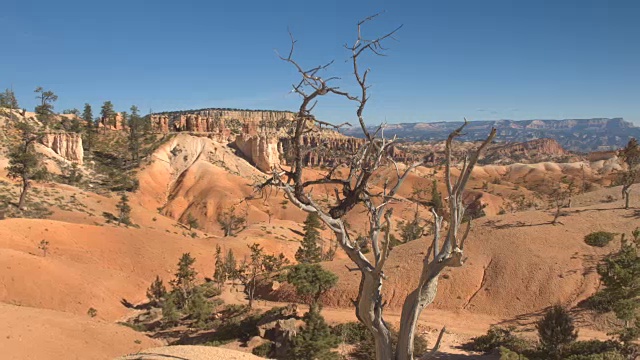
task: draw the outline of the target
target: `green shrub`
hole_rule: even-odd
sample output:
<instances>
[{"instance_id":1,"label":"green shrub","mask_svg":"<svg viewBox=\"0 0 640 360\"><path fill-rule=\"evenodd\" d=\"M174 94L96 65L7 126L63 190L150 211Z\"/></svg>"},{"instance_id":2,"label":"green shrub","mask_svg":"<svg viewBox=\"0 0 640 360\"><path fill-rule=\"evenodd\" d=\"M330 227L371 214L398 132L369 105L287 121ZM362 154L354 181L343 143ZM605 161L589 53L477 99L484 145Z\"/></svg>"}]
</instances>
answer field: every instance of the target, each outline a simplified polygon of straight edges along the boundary
<instances>
[{"instance_id":1,"label":"green shrub","mask_svg":"<svg viewBox=\"0 0 640 360\"><path fill-rule=\"evenodd\" d=\"M586 235L584 239L585 243L591 246L602 247L606 246L609 242L613 240L615 234L613 233L603 231L594 232Z\"/></svg>"},{"instance_id":2,"label":"green shrub","mask_svg":"<svg viewBox=\"0 0 640 360\"><path fill-rule=\"evenodd\" d=\"M213 304L210 303L204 295L202 290L200 288L196 288L199 290L194 291L194 293L189 299L186 305L186 311L190 318L195 320L194 326L200 329L204 329L208 327L213 313Z\"/></svg>"},{"instance_id":3,"label":"green shrub","mask_svg":"<svg viewBox=\"0 0 640 360\"><path fill-rule=\"evenodd\" d=\"M221 295L221 289L219 289L215 283L211 281L209 281L200 286L201 290L203 291L203 295L207 298L212 298Z\"/></svg>"},{"instance_id":4,"label":"green shrub","mask_svg":"<svg viewBox=\"0 0 640 360\"><path fill-rule=\"evenodd\" d=\"M166 298L162 305L162 314L163 316L162 323L164 327L171 327L177 325L180 319L181 315L178 309L177 304L177 299L175 293L169 293Z\"/></svg>"},{"instance_id":5,"label":"green shrub","mask_svg":"<svg viewBox=\"0 0 640 360\"><path fill-rule=\"evenodd\" d=\"M513 327L504 328L491 326L486 335L482 335L473 339L470 343L465 345L465 348L474 351L488 353L498 348L503 347L516 352L521 353L525 351L530 347L527 341L514 334L515 328Z\"/></svg>"},{"instance_id":6,"label":"green shrub","mask_svg":"<svg viewBox=\"0 0 640 360\"><path fill-rule=\"evenodd\" d=\"M238 339L242 341L247 341L251 338L258 335L257 324L261 317L261 314L247 314L246 310L239 313L231 312L231 313L223 311L222 321L216 329L215 333L211 340L214 341L230 341ZM247 315L246 317L242 318L243 315Z\"/></svg>"},{"instance_id":7,"label":"green shrub","mask_svg":"<svg viewBox=\"0 0 640 360\"><path fill-rule=\"evenodd\" d=\"M577 339L577 332L573 323L573 319L567 310L559 305L557 305L550 308L545 314L537 323L536 328L537 328L540 342L542 348L550 358L560 359L563 354L566 347Z\"/></svg>"},{"instance_id":8,"label":"green shrub","mask_svg":"<svg viewBox=\"0 0 640 360\"><path fill-rule=\"evenodd\" d=\"M616 302L615 296L610 292L600 290L595 294L586 300L585 305L589 308L597 311L601 313L605 313L613 310L613 307Z\"/></svg>"},{"instance_id":9,"label":"green shrub","mask_svg":"<svg viewBox=\"0 0 640 360\"><path fill-rule=\"evenodd\" d=\"M318 359L327 360L337 360L341 357L331 349L338 347L340 341L339 337L333 334L322 316L316 308L312 307L310 311L305 314L303 319L305 324L298 332L291 342L291 346L288 352L288 357L293 360L314 360Z\"/></svg>"},{"instance_id":10,"label":"green shrub","mask_svg":"<svg viewBox=\"0 0 640 360\"><path fill-rule=\"evenodd\" d=\"M337 336L341 337L345 343L353 345L366 340L368 336L370 336L369 332L363 324L359 322L347 322L349 323L338 324L332 328L332 332Z\"/></svg>"},{"instance_id":11,"label":"green shrub","mask_svg":"<svg viewBox=\"0 0 640 360\"><path fill-rule=\"evenodd\" d=\"M603 353L598 354L582 355L572 355L565 358L565 360L624 360L629 359L618 351L610 351Z\"/></svg>"},{"instance_id":12,"label":"green shrub","mask_svg":"<svg viewBox=\"0 0 640 360\"><path fill-rule=\"evenodd\" d=\"M224 340L214 340L206 342L201 345L206 346L218 347L229 343L233 341L233 339L228 339Z\"/></svg>"},{"instance_id":13,"label":"green shrub","mask_svg":"<svg viewBox=\"0 0 640 360\"><path fill-rule=\"evenodd\" d=\"M146 294L148 299L152 305L156 305L161 303L163 298L167 295L167 291L162 280L158 275L156 278L147 290Z\"/></svg>"},{"instance_id":14,"label":"green shrub","mask_svg":"<svg viewBox=\"0 0 640 360\"><path fill-rule=\"evenodd\" d=\"M592 340L587 341L575 341L565 348L564 357L571 360L614 360L623 359L620 354L621 344L611 340L606 341Z\"/></svg>"},{"instance_id":15,"label":"green shrub","mask_svg":"<svg viewBox=\"0 0 640 360\"><path fill-rule=\"evenodd\" d=\"M130 328L136 331L141 332L147 331L147 326L144 324L140 323L122 322L118 322L118 324L129 327Z\"/></svg>"},{"instance_id":16,"label":"green shrub","mask_svg":"<svg viewBox=\"0 0 640 360\"><path fill-rule=\"evenodd\" d=\"M253 349L252 350L252 354L258 356L266 358L269 357L272 352L273 347L273 343L270 341L268 341L264 343L260 345L259 345Z\"/></svg>"},{"instance_id":17,"label":"green shrub","mask_svg":"<svg viewBox=\"0 0 640 360\"><path fill-rule=\"evenodd\" d=\"M508 349L504 347L500 347L499 349L500 353L500 360L528 360L528 358L520 354Z\"/></svg>"}]
</instances>

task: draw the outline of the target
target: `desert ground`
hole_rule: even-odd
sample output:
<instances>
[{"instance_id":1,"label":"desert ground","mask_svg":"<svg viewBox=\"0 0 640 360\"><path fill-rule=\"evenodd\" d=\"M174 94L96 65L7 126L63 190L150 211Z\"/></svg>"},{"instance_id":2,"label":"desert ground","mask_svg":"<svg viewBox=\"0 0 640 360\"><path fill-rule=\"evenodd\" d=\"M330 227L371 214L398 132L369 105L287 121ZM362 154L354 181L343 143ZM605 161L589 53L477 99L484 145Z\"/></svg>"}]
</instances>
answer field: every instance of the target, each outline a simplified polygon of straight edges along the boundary
<instances>
[{"instance_id":1,"label":"desert ground","mask_svg":"<svg viewBox=\"0 0 640 360\"><path fill-rule=\"evenodd\" d=\"M104 213L114 213L120 194L53 182L34 183L29 199L32 208L42 209L44 216L0 219L0 320L4 325L0 338L3 359L159 359L171 356L189 359L255 359L236 344L225 345L228 350L199 346L161 347L168 344L119 324L137 313L133 306L146 302L146 289L157 274L168 284L180 255L187 252L195 257L199 280L213 275L215 246L233 250L240 259L248 254L249 244L258 243L269 253L282 253L292 261L299 245L305 213L286 201L281 192L256 195L253 185L267 176L227 144L208 137L179 133L155 148L136 174L140 188L130 195L132 226L125 227L106 220ZM468 259L464 267L444 271L435 301L421 316L420 331L432 344L442 326L447 327L439 359L492 358L462 350L460 345L483 333L493 324L513 324L531 334L534 322L545 308L558 303L574 309L582 339L607 339L607 324L597 316L578 307L601 286L594 267L601 258L621 245L617 239L602 249L585 245L583 236L595 231L629 233L640 225L638 209L624 209L619 187L611 187L609 174L620 166L614 160L478 166L468 187L470 197L481 203L486 215L474 220L466 251ZM388 321L397 324L403 299L415 286L423 258L430 243L429 236L394 248L388 262L383 290ZM323 296L323 316L332 324L356 320L351 304L358 288L358 274L349 270L349 261L339 249L335 259L321 264L339 277L338 285ZM573 196L571 206L564 209L559 224L551 225L554 210L548 207L540 185L570 176L586 176L594 183L590 191ZM232 205L246 213L246 227L236 235L225 238L215 216ZM421 167L411 174L399 196L408 200L416 188L429 186L435 177L443 191L442 173L433 168ZM298 300L290 286L286 284L261 291L257 306L266 309ZM0 158L0 190L7 198L16 199L20 184L6 175L7 157ZM354 233L363 232L367 224L362 211L353 211L347 217ZM244 293L235 288L223 292L222 299L229 304L245 304ZM414 205L407 200L394 205L398 221L414 214ZM49 154L51 171L68 161ZM317 186L318 198L334 196L330 187ZM190 230L185 224L188 215L196 217L200 228ZM377 187L394 170L389 167L378 174ZM333 237L326 229L322 234L327 247L332 245ZM640 195L632 191L631 204L640 205ZM43 239L50 244L45 254L38 246ZM91 159L81 166L90 177ZM430 219L427 208L419 210L419 216ZM326 170L309 169L309 176L321 174ZM531 202L516 206L520 195Z\"/></svg>"}]
</instances>

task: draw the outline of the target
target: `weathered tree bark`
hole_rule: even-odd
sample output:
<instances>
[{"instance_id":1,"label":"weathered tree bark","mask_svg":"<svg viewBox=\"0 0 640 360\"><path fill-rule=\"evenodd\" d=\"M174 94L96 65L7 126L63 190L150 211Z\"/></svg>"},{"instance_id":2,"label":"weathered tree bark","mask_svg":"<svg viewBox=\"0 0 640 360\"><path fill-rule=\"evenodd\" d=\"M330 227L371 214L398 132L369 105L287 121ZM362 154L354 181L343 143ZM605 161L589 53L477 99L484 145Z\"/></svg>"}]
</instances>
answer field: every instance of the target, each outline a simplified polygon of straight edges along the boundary
<instances>
[{"instance_id":1,"label":"weathered tree bark","mask_svg":"<svg viewBox=\"0 0 640 360\"><path fill-rule=\"evenodd\" d=\"M401 317L401 325L396 353L396 360L413 360L415 330L420 314L424 308L432 303L437 293L438 278L442 270L446 267L458 267L463 265L464 260L462 259L465 240L469 233L471 224L469 219L467 228L462 237L458 239L458 230L464 219L465 209L462 198L467 182L480 155L485 148L495 137L496 132L494 128L487 138L470 158L465 158L460 176L454 184L451 178L451 167L453 163L451 146L455 137L459 136L466 125L466 120L462 126L450 134L446 142L445 155L445 180L447 187L450 213L448 232L442 247L440 247L440 234L443 218L432 208L432 213L434 217L434 237L431 247L426 253L418 286L409 295L405 300Z\"/></svg>"}]
</instances>

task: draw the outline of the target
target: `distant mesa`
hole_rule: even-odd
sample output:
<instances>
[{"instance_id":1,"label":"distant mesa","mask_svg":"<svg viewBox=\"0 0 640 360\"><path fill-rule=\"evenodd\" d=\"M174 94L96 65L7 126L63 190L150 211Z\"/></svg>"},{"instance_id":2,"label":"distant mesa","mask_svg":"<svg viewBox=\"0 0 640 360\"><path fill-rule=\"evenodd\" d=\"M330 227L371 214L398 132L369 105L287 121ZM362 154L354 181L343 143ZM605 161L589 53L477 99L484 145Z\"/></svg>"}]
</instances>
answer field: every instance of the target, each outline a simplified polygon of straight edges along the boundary
<instances>
[{"instance_id":1,"label":"distant mesa","mask_svg":"<svg viewBox=\"0 0 640 360\"><path fill-rule=\"evenodd\" d=\"M498 130L496 141L501 142L520 143L532 140L546 138L555 140L566 150L578 152L606 151L624 147L631 137L640 138L640 128L620 118L594 118L592 119L536 120L508 120L486 121L472 121L466 128L461 140L472 141L482 138L495 126ZM438 122L426 123L411 123L389 124L385 129L385 135L391 137L395 135L407 141L437 141L446 139L450 132L460 126L463 122ZM362 137L361 130L357 127L343 129L342 133L349 136Z\"/></svg>"}]
</instances>

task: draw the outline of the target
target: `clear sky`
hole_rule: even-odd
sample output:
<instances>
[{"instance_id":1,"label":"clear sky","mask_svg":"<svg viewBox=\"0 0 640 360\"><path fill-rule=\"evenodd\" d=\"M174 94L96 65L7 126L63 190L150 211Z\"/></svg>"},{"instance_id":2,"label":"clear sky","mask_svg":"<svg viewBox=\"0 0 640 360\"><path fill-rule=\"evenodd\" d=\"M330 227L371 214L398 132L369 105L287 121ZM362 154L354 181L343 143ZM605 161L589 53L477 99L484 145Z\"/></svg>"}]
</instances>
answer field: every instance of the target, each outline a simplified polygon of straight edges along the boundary
<instances>
[{"instance_id":1,"label":"clear sky","mask_svg":"<svg viewBox=\"0 0 640 360\"><path fill-rule=\"evenodd\" d=\"M274 48L286 53L289 45L288 27L298 39L298 59L308 67L335 59L334 73L344 77L344 88L349 90L348 54L341 45L354 40L356 20L383 10L387 13L364 30L373 37L403 24L386 57L362 59L373 69L370 76L372 100L366 114L370 123L430 121L470 119L502 119L623 117L640 125L640 0L529 0L342 1L268 1L162 1L68 1L1 0L0 5L0 88L13 87L22 106L32 110L35 103L33 89L40 85L60 95L55 109L81 108L86 101L92 104L96 114L102 102L110 99L120 111L136 103L144 112L213 107L222 107L295 110L298 98L288 90L297 77L294 70L275 56ZM318 105L316 116L332 121L353 120L353 103L328 99Z\"/></svg>"}]
</instances>

